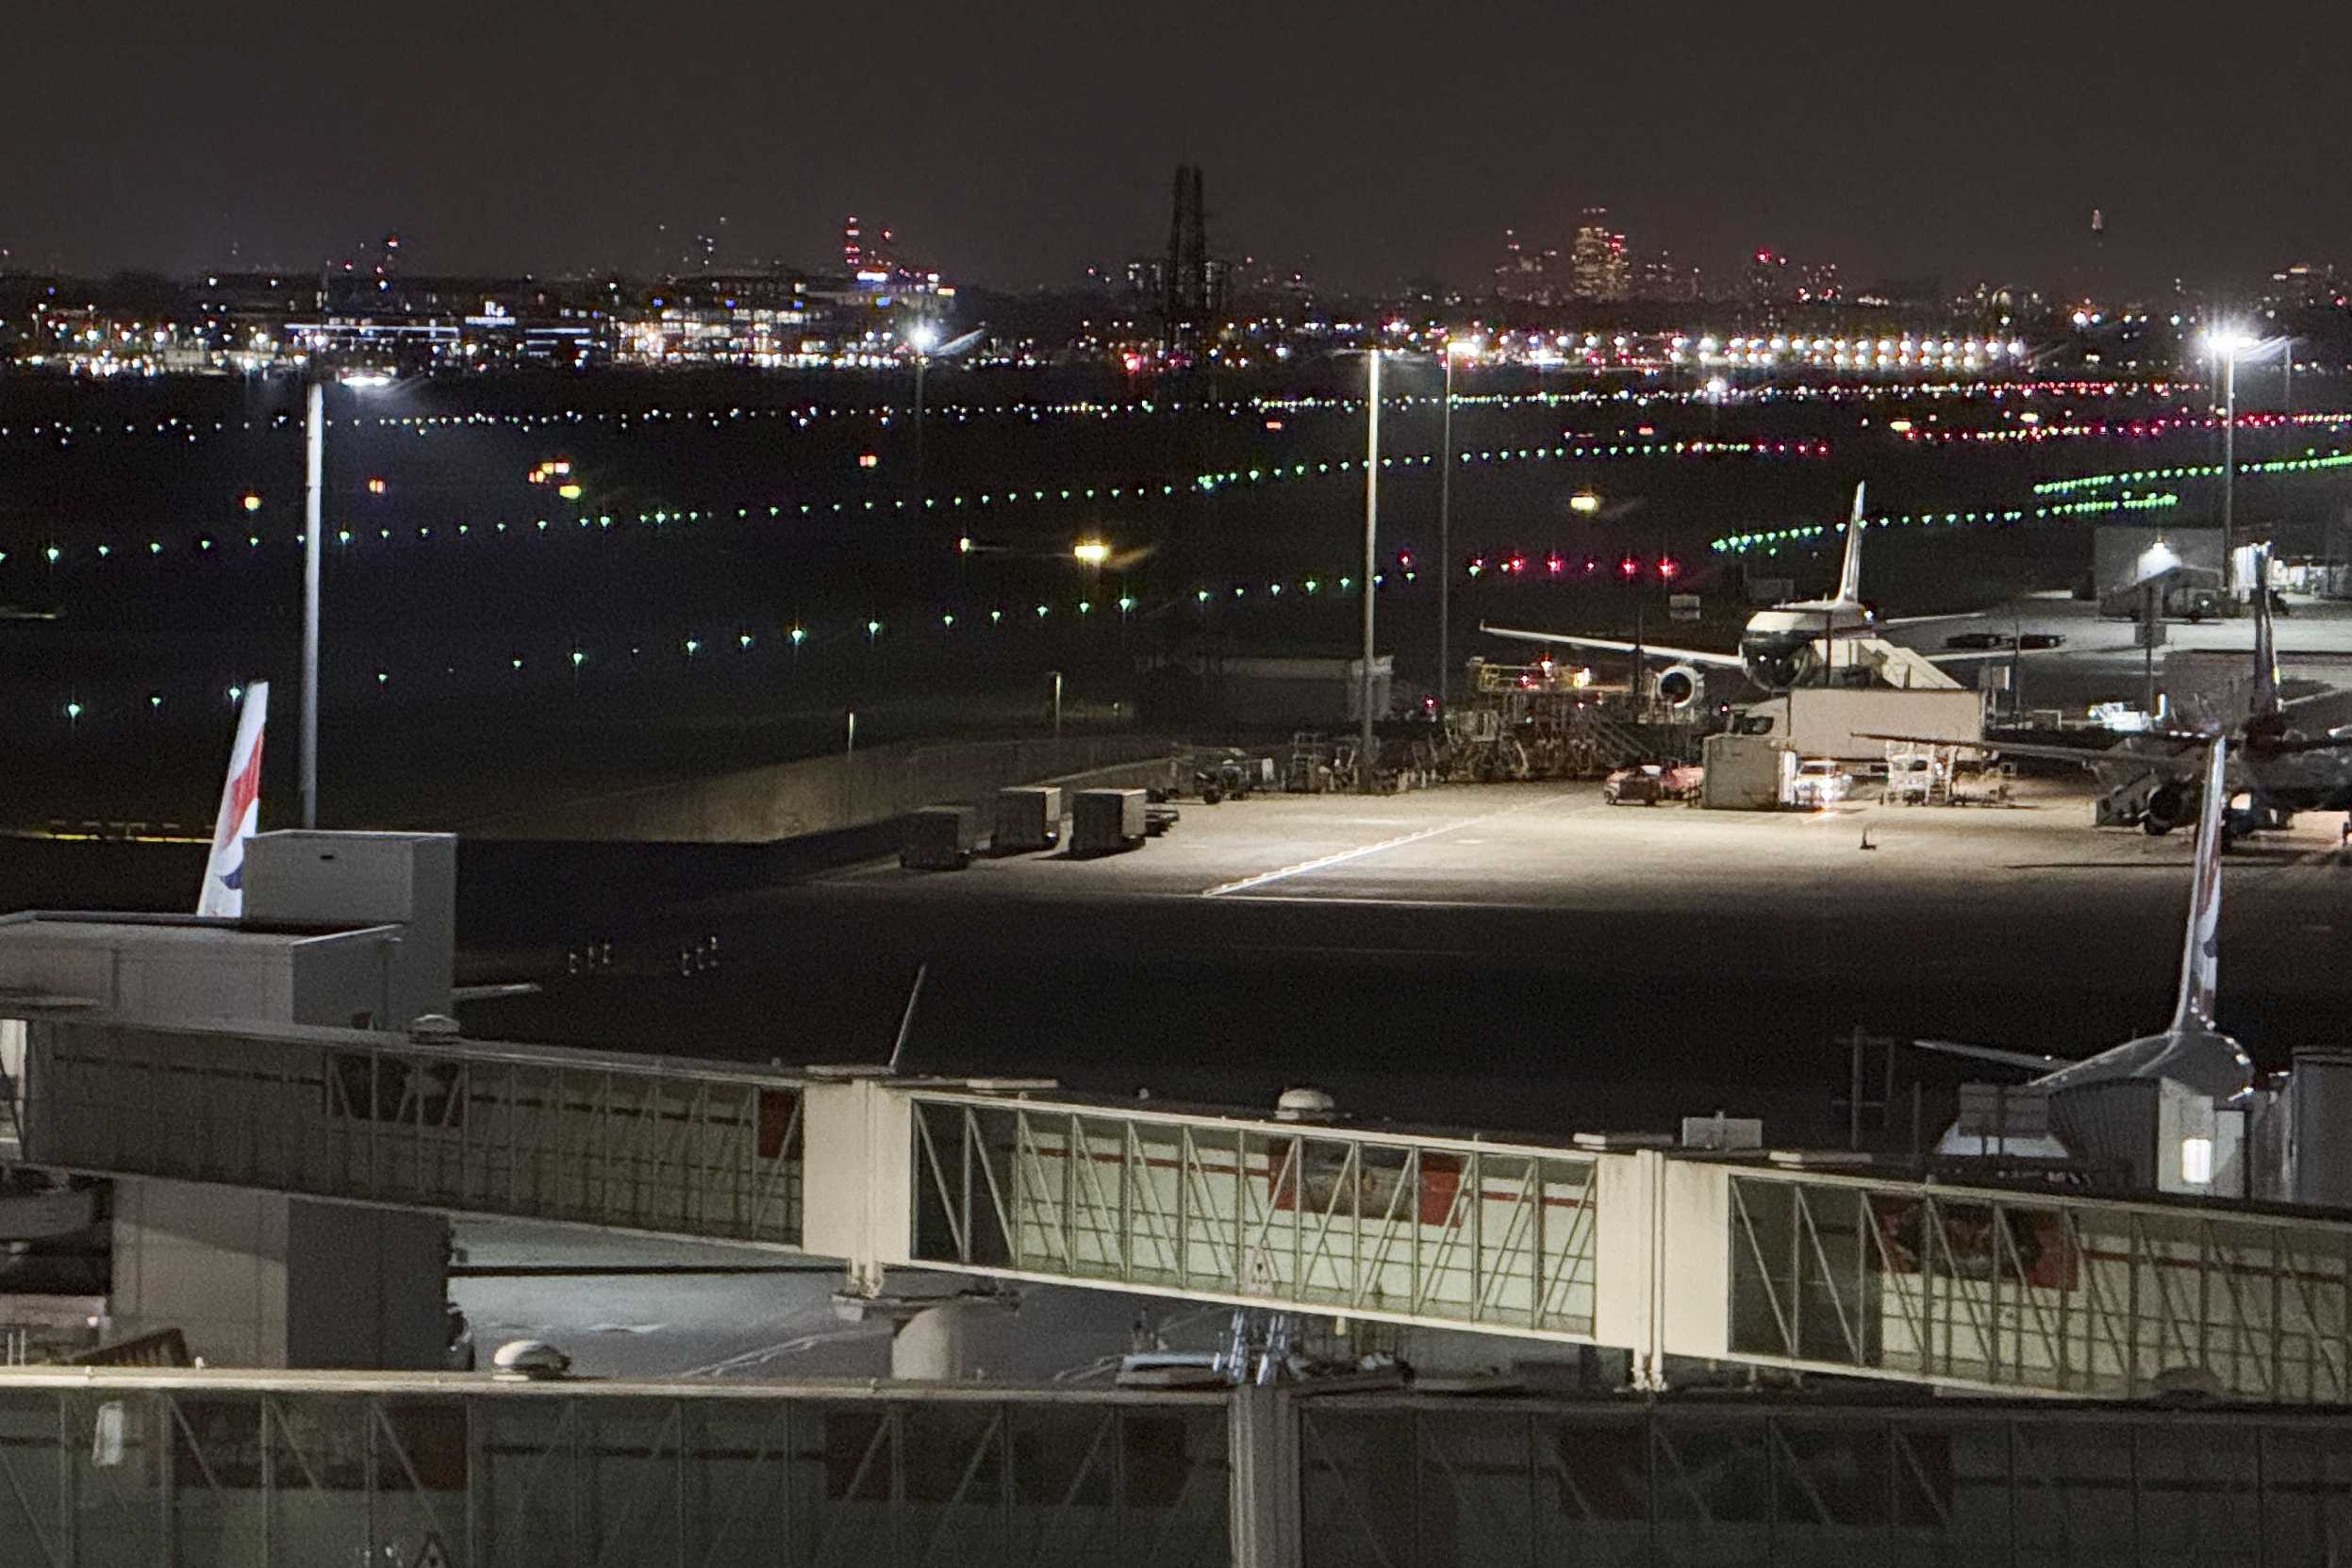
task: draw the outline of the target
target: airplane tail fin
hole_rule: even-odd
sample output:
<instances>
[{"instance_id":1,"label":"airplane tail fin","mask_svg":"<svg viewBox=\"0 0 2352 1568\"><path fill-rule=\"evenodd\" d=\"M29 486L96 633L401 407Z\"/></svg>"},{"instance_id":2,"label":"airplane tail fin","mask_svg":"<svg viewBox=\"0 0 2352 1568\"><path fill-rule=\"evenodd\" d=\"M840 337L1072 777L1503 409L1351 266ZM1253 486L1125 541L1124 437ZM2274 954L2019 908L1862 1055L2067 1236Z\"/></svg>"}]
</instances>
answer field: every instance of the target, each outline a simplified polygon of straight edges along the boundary
<instances>
[{"instance_id":1,"label":"airplane tail fin","mask_svg":"<svg viewBox=\"0 0 2352 1568\"><path fill-rule=\"evenodd\" d=\"M197 910L198 916L233 918L241 916L244 841L257 831L260 781L269 689L266 681L249 685L242 697L240 718Z\"/></svg>"},{"instance_id":2,"label":"airplane tail fin","mask_svg":"<svg viewBox=\"0 0 2352 1568\"><path fill-rule=\"evenodd\" d=\"M1865 483L1858 482L1847 528L1842 571L1836 597L1841 601L1853 602L1859 598Z\"/></svg>"},{"instance_id":3,"label":"airplane tail fin","mask_svg":"<svg viewBox=\"0 0 2352 1568\"><path fill-rule=\"evenodd\" d=\"M2270 547L2266 544L2256 547L2254 588L2255 609L2255 662L2254 684L2249 708L2249 718L2267 718L2278 712L2278 677L2270 587Z\"/></svg>"},{"instance_id":4,"label":"airplane tail fin","mask_svg":"<svg viewBox=\"0 0 2352 1568\"><path fill-rule=\"evenodd\" d=\"M2175 1013L2170 1027L2175 1032L2211 1028L2217 982L2217 934L2221 884L2221 859L2229 793L2226 782L2228 742L2217 738L2211 744L2195 849L2195 877Z\"/></svg>"}]
</instances>

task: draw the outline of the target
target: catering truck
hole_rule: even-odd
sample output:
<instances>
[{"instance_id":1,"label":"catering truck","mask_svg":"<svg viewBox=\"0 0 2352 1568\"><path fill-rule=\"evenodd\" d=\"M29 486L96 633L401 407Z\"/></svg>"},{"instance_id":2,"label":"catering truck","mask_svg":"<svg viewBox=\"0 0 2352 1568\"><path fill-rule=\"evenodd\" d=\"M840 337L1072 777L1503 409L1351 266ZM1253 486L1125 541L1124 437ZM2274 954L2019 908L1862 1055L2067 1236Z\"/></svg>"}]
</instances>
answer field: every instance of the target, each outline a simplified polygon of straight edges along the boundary
<instances>
[{"instance_id":1,"label":"catering truck","mask_svg":"<svg viewBox=\"0 0 2352 1568\"><path fill-rule=\"evenodd\" d=\"M1882 686L1797 687L1734 710L1730 730L1734 734L1767 737L1800 758L1827 758L1848 762L1884 763L1887 742L1871 736L1900 736L1955 744L1978 745L1982 739L1983 710L1981 694L1972 689L1905 689Z\"/></svg>"}]
</instances>

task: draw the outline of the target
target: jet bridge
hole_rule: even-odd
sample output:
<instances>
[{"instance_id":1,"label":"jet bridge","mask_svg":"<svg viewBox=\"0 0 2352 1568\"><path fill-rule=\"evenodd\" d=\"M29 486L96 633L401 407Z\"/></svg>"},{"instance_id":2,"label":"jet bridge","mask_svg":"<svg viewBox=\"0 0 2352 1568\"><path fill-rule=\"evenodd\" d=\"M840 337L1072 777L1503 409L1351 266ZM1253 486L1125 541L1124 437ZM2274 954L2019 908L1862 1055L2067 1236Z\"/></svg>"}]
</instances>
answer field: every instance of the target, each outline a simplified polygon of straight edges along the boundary
<instances>
[{"instance_id":1,"label":"jet bridge","mask_svg":"<svg viewBox=\"0 0 2352 1568\"><path fill-rule=\"evenodd\" d=\"M30 1367L0 1369L0 1560L31 1568L312 1568L325 1563L533 1568L1315 1568L1455 1564L1792 1568L1867 1564L1979 1568L2335 1562L2352 1530L2352 1433L2337 1412L2310 1410L2097 1406L2031 1399L1904 1400L1709 1395L1655 1399L1459 1397L1409 1391L1265 1387L1191 1391L880 1382L508 1381L469 1375Z\"/></svg>"},{"instance_id":2,"label":"jet bridge","mask_svg":"<svg viewBox=\"0 0 2352 1568\"><path fill-rule=\"evenodd\" d=\"M1819 1169L1765 1157L1308 1122L1069 1097L1040 1083L890 1079L872 1069L766 1069L726 1063L309 1029L169 1030L82 1017L32 1020L22 1104L25 1158L41 1164L425 1209L565 1221L783 1248L839 1259L866 1289L903 1265L1626 1349L1653 1386L1677 1360L1740 1362L1978 1390L2103 1398L2187 1391L2284 1404L2352 1403L2352 1220L2214 1202L2133 1201L1974 1188Z\"/></svg>"}]
</instances>

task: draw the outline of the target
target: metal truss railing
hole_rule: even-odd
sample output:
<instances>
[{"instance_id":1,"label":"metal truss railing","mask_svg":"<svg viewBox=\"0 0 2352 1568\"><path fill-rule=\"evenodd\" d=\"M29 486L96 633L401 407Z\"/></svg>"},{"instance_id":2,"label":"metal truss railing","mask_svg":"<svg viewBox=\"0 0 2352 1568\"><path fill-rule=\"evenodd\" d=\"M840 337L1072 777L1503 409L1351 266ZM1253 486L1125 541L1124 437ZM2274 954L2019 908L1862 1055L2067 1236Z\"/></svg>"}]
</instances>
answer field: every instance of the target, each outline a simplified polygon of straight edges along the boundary
<instances>
[{"instance_id":1,"label":"metal truss railing","mask_svg":"<svg viewBox=\"0 0 2352 1568\"><path fill-rule=\"evenodd\" d=\"M983 1392L859 1396L839 1391L717 1391L687 1396L447 1382L440 1390L389 1395L225 1388L21 1387L0 1379L0 1560L14 1568L241 1563L252 1568L303 1568L329 1562L444 1563L460 1568L857 1568L871 1564L1184 1568L1226 1560L1226 1407L1220 1396Z\"/></svg>"},{"instance_id":2,"label":"metal truss railing","mask_svg":"<svg viewBox=\"0 0 2352 1568\"><path fill-rule=\"evenodd\" d=\"M2099 1396L2132 1396L2169 1389L2282 1402L2352 1402L2352 1227L2339 1221L2194 1208L1741 1174L1731 1178L1731 1350L1735 1356L1903 1375L1952 1382Z\"/></svg>"},{"instance_id":3,"label":"metal truss railing","mask_svg":"<svg viewBox=\"0 0 2352 1568\"><path fill-rule=\"evenodd\" d=\"M796 1244L802 1235L802 1096L799 1082L721 1065L612 1053L412 1042L403 1037L339 1031L206 1032L45 1021L33 1025L25 1135L27 1158L61 1166L754 1242Z\"/></svg>"},{"instance_id":4,"label":"metal truss railing","mask_svg":"<svg viewBox=\"0 0 2352 1568\"><path fill-rule=\"evenodd\" d=\"M1115 1282L1129 1287L1577 1337L1592 1333L1596 1296L1594 1163L1568 1156L1318 1127L1025 1105L918 1094L913 1098L916 1260L1034 1276Z\"/></svg>"},{"instance_id":5,"label":"metal truss railing","mask_svg":"<svg viewBox=\"0 0 2352 1568\"><path fill-rule=\"evenodd\" d=\"M1598 1401L1506 1406L1411 1399L1300 1401L1301 1560L1306 1568L1413 1568L1429 1563L1645 1568L1933 1564L1940 1568L2109 1568L2115 1564L2316 1564L2337 1561L2352 1531L2352 1431L2333 1413L2125 1409L2041 1400L2032 1408L1955 1401L1907 1409L1712 1401L1705 1407Z\"/></svg>"}]
</instances>

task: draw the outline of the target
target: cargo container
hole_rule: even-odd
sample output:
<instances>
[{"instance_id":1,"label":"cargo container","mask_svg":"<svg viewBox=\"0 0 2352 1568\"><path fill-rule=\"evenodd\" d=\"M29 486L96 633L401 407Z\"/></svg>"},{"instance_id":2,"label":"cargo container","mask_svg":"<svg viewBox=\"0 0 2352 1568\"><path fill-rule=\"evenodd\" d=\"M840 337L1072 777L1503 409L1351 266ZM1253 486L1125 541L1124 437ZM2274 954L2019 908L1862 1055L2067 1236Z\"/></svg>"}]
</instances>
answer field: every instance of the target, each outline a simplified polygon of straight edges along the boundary
<instances>
[{"instance_id":1,"label":"cargo container","mask_svg":"<svg viewBox=\"0 0 2352 1568\"><path fill-rule=\"evenodd\" d=\"M1072 801L1070 852L1082 856L1114 853L1140 847L1147 834L1147 792L1140 789L1094 788L1077 791Z\"/></svg>"},{"instance_id":2,"label":"cargo container","mask_svg":"<svg viewBox=\"0 0 2352 1568\"><path fill-rule=\"evenodd\" d=\"M977 838L977 812L969 806L948 805L924 807L909 816L899 862L903 868L933 871L964 869L969 864Z\"/></svg>"},{"instance_id":3,"label":"cargo container","mask_svg":"<svg viewBox=\"0 0 2352 1568\"><path fill-rule=\"evenodd\" d=\"M1039 851L1053 849L1059 842L1064 792L1058 785L1009 787L999 791L995 799L990 844L991 852L999 855Z\"/></svg>"}]
</instances>

